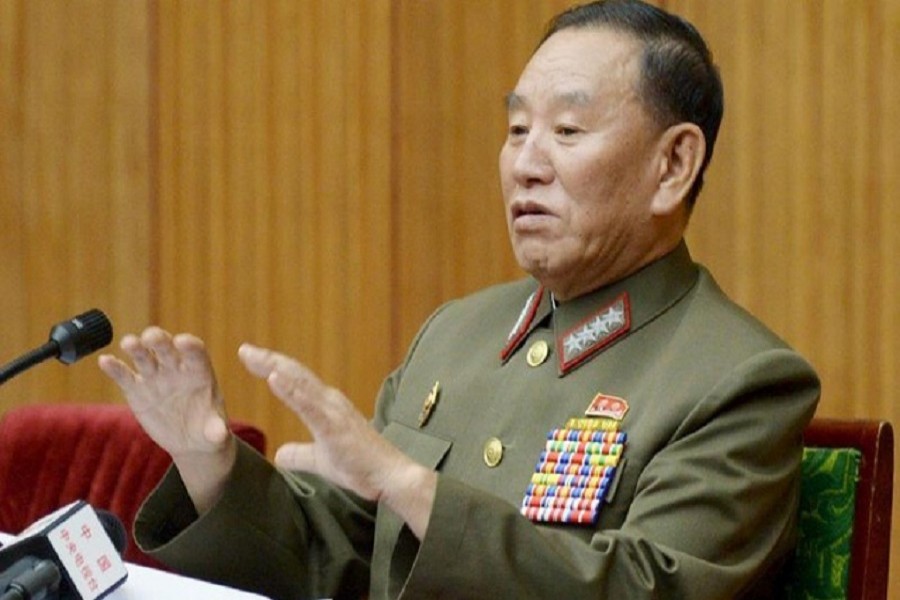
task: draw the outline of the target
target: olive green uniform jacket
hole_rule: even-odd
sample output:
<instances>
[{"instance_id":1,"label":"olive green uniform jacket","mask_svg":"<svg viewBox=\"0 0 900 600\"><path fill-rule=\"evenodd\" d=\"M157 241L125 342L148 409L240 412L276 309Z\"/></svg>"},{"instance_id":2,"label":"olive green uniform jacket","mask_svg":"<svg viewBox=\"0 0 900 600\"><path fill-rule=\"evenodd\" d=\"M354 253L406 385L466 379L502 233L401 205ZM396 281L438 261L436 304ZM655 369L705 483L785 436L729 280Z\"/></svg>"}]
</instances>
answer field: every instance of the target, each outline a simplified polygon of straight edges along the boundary
<instances>
[{"instance_id":1,"label":"olive green uniform jacket","mask_svg":"<svg viewBox=\"0 0 900 600\"><path fill-rule=\"evenodd\" d=\"M794 543L803 430L814 412L820 386L811 366L753 318L726 298L703 267L695 265L684 245L625 280L559 306L532 279L501 285L441 307L422 328L401 367L386 379L377 404L373 425L412 458L439 472L437 492L426 534L420 544L394 513L358 500L314 477L282 473L243 445L224 495L209 512L198 518L174 469L146 502L136 523L136 537L144 548L182 572L281 598L350 597L367 592L371 598L704 598L769 597L779 568ZM584 413L598 393L624 400L613 420L628 437L613 484L594 524L532 523L519 510L549 431ZM422 407L437 382L437 400L430 412ZM485 444L498 439L494 453L486 458ZM542 340L550 351L542 362L540 348Z\"/></svg>"}]
</instances>

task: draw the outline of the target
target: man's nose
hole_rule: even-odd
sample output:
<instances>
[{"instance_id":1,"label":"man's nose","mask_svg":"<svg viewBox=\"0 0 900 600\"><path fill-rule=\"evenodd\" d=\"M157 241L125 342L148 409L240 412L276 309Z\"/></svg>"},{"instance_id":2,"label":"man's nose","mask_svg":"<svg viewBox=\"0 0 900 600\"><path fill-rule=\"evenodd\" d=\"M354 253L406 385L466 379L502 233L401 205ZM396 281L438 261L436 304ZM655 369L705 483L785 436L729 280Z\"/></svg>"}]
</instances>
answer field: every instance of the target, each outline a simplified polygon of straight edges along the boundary
<instances>
[{"instance_id":1,"label":"man's nose","mask_svg":"<svg viewBox=\"0 0 900 600\"><path fill-rule=\"evenodd\" d=\"M532 130L523 143L513 165L513 174L518 184L526 187L537 184L545 184L552 181L554 173L550 156L546 147L546 142L540 132Z\"/></svg>"}]
</instances>

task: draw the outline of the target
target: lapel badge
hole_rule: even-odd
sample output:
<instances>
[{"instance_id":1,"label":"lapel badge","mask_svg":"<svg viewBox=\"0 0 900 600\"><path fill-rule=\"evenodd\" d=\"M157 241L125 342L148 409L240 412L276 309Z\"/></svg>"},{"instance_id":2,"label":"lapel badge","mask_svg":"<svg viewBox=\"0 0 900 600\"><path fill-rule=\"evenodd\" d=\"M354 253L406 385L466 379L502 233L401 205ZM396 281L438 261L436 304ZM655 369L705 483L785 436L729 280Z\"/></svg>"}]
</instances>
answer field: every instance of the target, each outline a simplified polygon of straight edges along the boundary
<instances>
[{"instance_id":1,"label":"lapel badge","mask_svg":"<svg viewBox=\"0 0 900 600\"><path fill-rule=\"evenodd\" d=\"M418 424L419 428L423 427L428 421L438 401L440 390L440 382L436 380L430 392L424 402L419 417Z\"/></svg>"},{"instance_id":2,"label":"lapel badge","mask_svg":"<svg viewBox=\"0 0 900 600\"><path fill-rule=\"evenodd\" d=\"M591 403L584 414L589 417L608 418L618 421L622 421L629 408L627 401L619 397L598 393L593 399Z\"/></svg>"}]
</instances>

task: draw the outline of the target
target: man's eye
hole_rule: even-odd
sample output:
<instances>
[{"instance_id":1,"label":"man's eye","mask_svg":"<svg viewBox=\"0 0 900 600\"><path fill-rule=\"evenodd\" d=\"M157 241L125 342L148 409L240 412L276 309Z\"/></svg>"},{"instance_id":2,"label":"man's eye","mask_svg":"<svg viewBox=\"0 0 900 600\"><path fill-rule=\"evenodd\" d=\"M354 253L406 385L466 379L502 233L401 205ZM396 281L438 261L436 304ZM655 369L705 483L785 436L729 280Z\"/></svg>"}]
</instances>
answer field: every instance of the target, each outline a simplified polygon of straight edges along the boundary
<instances>
[{"instance_id":1,"label":"man's eye","mask_svg":"<svg viewBox=\"0 0 900 600\"><path fill-rule=\"evenodd\" d=\"M527 127L523 125L511 125L508 132L511 137L515 137L527 135L528 131Z\"/></svg>"},{"instance_id":2,"label":"man's eye","mask_svg":"<svg viewBox=\"0 0 900 600\"><path fill-rule=\"evenodd\" d=\"M560 135L566 137L570 137L575 135L579 133L579 129L574 127L566 126L559 126L556 131Z\"/></svg>"}]
</instances>

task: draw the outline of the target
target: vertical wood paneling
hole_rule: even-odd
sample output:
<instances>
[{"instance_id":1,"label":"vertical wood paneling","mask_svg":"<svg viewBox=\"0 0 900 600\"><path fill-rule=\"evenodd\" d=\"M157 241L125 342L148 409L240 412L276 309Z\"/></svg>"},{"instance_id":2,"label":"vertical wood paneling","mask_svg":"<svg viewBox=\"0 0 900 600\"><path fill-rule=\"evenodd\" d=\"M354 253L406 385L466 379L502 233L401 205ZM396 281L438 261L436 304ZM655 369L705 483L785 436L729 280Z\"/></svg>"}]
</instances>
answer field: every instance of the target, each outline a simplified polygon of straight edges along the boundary
<instances>
[{"instance_id":1,"label":"vertical wood paneling","mask_svg":"<svg viewBox=\"0 0 900 600\"><path fill-rule=\"evenodd\" d=\"M851 370L855 359L853 342L856 329L862 326L862 314L853 311L853 293L857 285L869 286L868 282L858 280L854 271L853 205L866 200L854 195L855 159L853 155L862 124L853 117L854 87L859 85L859 74L854 65L856 30L855 14L848 14L849 4L825 3L822 17L822 56L823 82L821 98L823 119L819 122L822 132L822 143L818 157L820 177L822 181L820 222L822 226L817 242L819 258L827 267L826 275L820 280L823 299L817 307L822 319L817 323L821 336L813 357L826 372L837 372L843 367L852 375L827 382L823 394L828 407L833 400L855 398L855 391L859 388L860 378ZM833 323L842 323L840 327L826 326ZM810 255L817 249L809 248Z\"/></svg>"},{"instance_id":2,"label":"vertical wood paneling","mask_svg":"<svg viewBox=\"0 0 900 600\"><path fill-rule=\"evenodd\" d=\"M347 90L340 92L348 97L347 158L350 162L345 193L348 203L346 265L345 277L338 282L346 301L346 326L328 334L337 336L343 342L344 385L365 414L372 414L376 392L385 376L400 360L393 352L393 324L390 317L396 291L392 288L392 272L399 266L392 262L392 244L394 229L391 190L392 158L391 151L392 128L391 115L393 90L391 55L391 4L386 1L364 1L345 13L352 26L347 32L348 40L359 40L347 54L352 68L347 73Z\"/></svg>"},{"instance_id":3,"label":"vertical wood paneling","mask_svg":"<svg viewBox=\"0 0 900 600\"><path fill-rule=\"evenodd\" d=\"M395 60L397 100L395 157L398 162L396 184L398 294L395 309L400 349L405 349L424 319L442 302L496 282L523 276L516 265L509 247L498 177L498 156L506 130L505 94L510 91L549 19L565 3L511 0L444 2L419 2L412 0L398 3Z\"/></svg>"},{"instance_id":4,"label":"vertical wood paneling","mask_svg":"<svg viewBox=\"0 0 900 600\"><path fill-rule=\"evenodd\" d=\"M900 2L881 2L875 17L880 36L879 43L874 50L876 68L874 74L882 86L879 93L881 112L873 116L873 126L880 131L877 157L869 167L878 171L880 184L877 188L878 224L876 230L878 250L883 258L882 267L877 275L875 295L880 301L881 311L876 314L866 313L877 325L877 332L871 343L877 348L882 366L878 386L872 397L864 399L867 414L885 415L900 429L900 408L897 404L895 394L900 388L900 313L896 300L900 294L900 228L900 164L900 138L893 134L900 126L900 78L895 74L900 73ZM895 534L893 573L893 590L900 592L900 545ZM900 519L895 511L894 522L900 526ZM900 489L895 482L895 489Z\"/></svg>"},{"instance_id":5,"label":"vertical wood paneling","mask_svg":"<svg viewBox=\"0 0 900 600\"><path fill-rule=\"evenodd\" d=\"M821 260L810 261L810 249L816 247L820 236L821 209L816 202L804 201L800 199L821 197L821 179L818 173L818 149L822 147L821 108L819 101L823 73L820 53L821 41L820 15L822 7L815 3L797 3L791 6L792 25L785 29L794 33L784 41L788 46L784 55L790 65L787 81L794 82L789 86L788 113L785 136L790 142L789 150L783 158L789 166L790 177L784 192L791 210L790 227L790 244L786 248L786 258L790 260L788 292L784 294L788 313L791 317L786 324L785 335L795 342L807 336L809 348L819 342L808 337L819 329L816 324L821 315L812 308L822 295L820 282L827 272ZM802 272L808 276L797 277Z\"/></svg>"},{"instance_id":6,"label":"vertical wood paneling","mask_svg":"<svg viewBox=\"0 0 900 600\"><path fill-rule=\"evenodd\" d=\"M169 328L194 332L208 342L232 415L265 424L274 446L305 435L296 419L238 364L235 351L243 340L279 348L305 361L328 382L343 389L368 413L381 380L392 365L390 308L390 8L388 3L309 1L299 2L160 3L160 191L161 239L159 270L160 323Z\"/></svg>"},{"instance_id":7,"label":"vertical wood paneling","mask_svg":"<svg viewBox=\"0 0 900 600\"><path fill-rule=\"evenodd\" d=\"M25 163L23 154L24 122L24 49L25 41L23 1L0 3L0 129L3 133L0 137L0 259L0 282L2 289L0 296L0 315L4 316L0 325L0 339L3 343L0 361L10 360L19 351L18 346L27 347L29 326L27 307L25 260L26 231L20 226L24 216ZM7 403L13 400L11 394L2 393L0 401Z\"/></svg>"},{"instance_id":8,"label":"vertical wood paneling","mask_svg":"<svg viewBox=\"0 0 900 600\"><path fill-rule=\"evenodd\" d=\"M119 326L134 327L148 318L149 300L147 291L149 202L148 197L148 34L145 6L136 2L100 6L99 2L64 3L11 1L0 4L0 42L2 91L3 157L0 166L2 217L2 318L3 362L46 341L51 324L94 306L102 307ZM53 363L6 384L0 392L2 407L19 403L110 398L112 388L94 367L82 364L68 368Z\"/></svg>"},{"instance_id":9,"label":"vertical wood paneling","mask_svg":"<svg viewBox=\"0 0 900 600\"><path fill-rule=\"evenodd\" d=\"M399 361L422 320L442 302L492 283L521 276L509 250L497 173L497 156L505 134L504 100L552 14L570 3L562 0L394 0L74 1L8 0L0 4L0 310L4 360L43 341L51 323L92 305L108 310L120 334L154 323L199 334L208 342L233 416L257 422L274 444L305 436L296 420L239 366L235 352L245 339L281 349L300 358L369 413L381 378ZM892 133L900 128L900 2L819 2L666 0L663 4L694 21L712 45L726 85L726 115L713 163L689 233L693 254L712 269L726 290L811 359L823 378L822 415L900 418L892 393L900 387L900 314L894 302L900 294L900 141ZM117 402L118 395L90 364L67 368L52 364L0 388L0 405L70 398Z\"/></svg>"},{"instance_id":10,"label":"vertical wood paneling","mask_svg":"<svg viewBox=\"0 0 900 600\"><path fill-rule=\"evenodd\" d=\"M147 321L153 313L150 270L156 241L152 236L155 219L154 189L155 157L151 66L153 62L152 24L142 4L117 3L108 9L112 19L105 19L112 52L105 48L100 50L109 62L107 78L109 106L100 117L108 145L107 173L86 172L85 177L104 176L107 180L107 188L97 197L89 200L100 205L99 211L105 218L105 226L94 241L108 239L103 249L107 262L103 264L103 276L109 289L107 298L96 300L98 305L109 311L117 329L128 331ZM95 285L89 275L86 279L87 285ZM82 193L76 189L74 195L80 198ZM107 400L108 394L96 396Z\"/></svg>"},{"instance_id":11,"label":"vertical wood paneling","mask_svg":"<svg viewBox=\"0 0 900 600\"><path fill-rule=\"evenodd\" d=\"M870 292L878 311L871 311L866 298L862 307L866 320L873 324L872 335L867 342L875 354L879 366L878 375L869 375L865 364L859 378L870 382L869 394L860 399L857 413L887 419L900 429L900 408L896 401L896 393L900 388L900 312L896 299L900 296L900 194L900 138L894 134L900 127L900 77L896 77L900 69L900 3L884 1L873 10L873 27L875 44L871 46L872 58L869 62L872 81L877 82L878 113L870 114L870 127L878 132L871 163L864 167L877 173L877 182L873 190L873 209L877 215L873 232L876 239L870 241L868 231L857 240L858 244L874 248L881 257L880 268L873 276ZM896 532L900 523L900 502L894 500L892 540L890 598L900 594L900 536ZM900 488L900 472L895 466L894 487L896 499ZM895 465L900 464L895 455Z\"/></svg>"}]
</instances>

